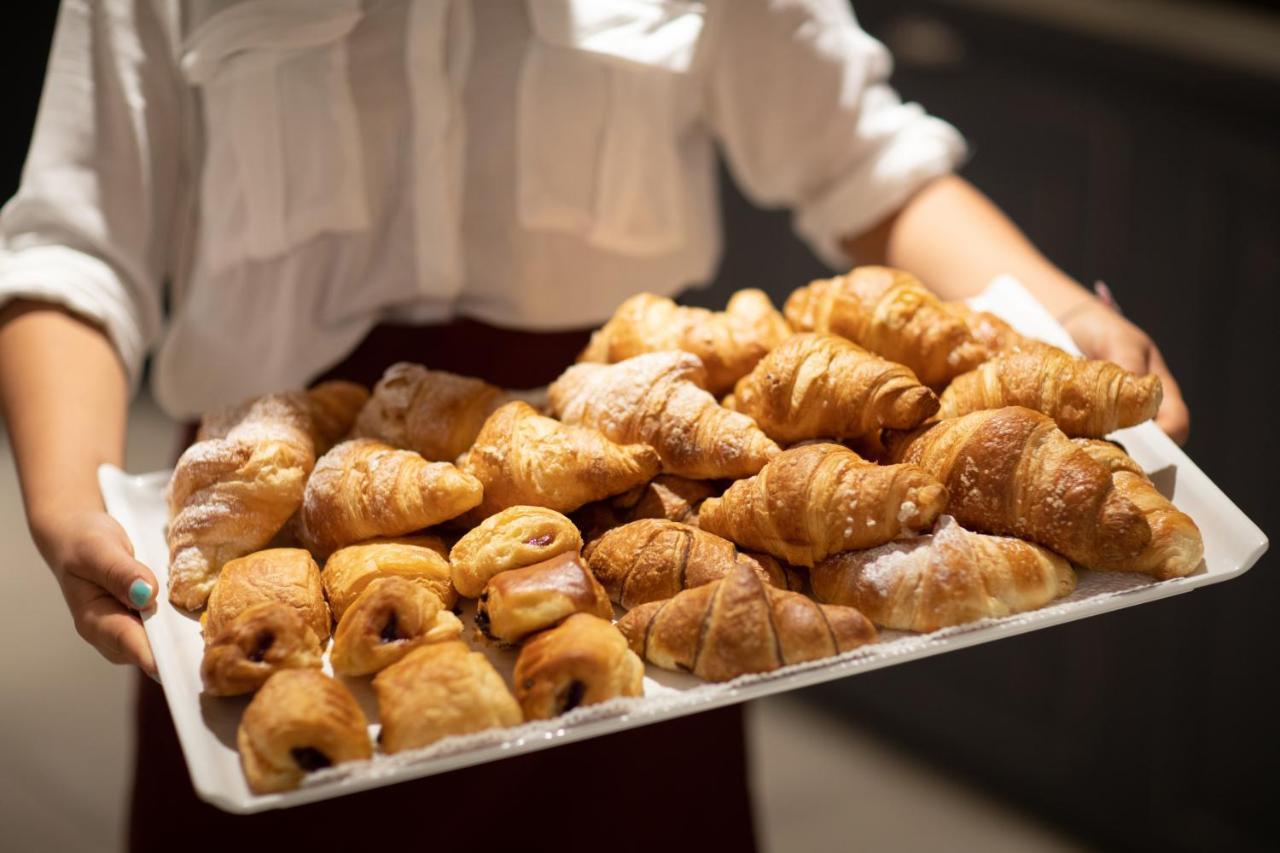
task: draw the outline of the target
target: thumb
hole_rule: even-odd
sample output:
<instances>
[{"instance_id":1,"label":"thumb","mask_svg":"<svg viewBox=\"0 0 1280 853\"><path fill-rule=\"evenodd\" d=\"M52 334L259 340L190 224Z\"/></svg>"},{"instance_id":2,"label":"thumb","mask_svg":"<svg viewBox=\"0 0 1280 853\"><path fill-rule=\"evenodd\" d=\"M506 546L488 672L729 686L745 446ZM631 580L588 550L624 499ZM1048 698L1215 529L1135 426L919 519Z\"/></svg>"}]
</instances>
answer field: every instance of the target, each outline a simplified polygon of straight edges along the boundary
<instances>
[{"instance_id":1,"label":"thumb","mask_svg":"<svg viewBox=\"0 0 1280 853\"><path fill-rule=\"evenodd\" d=\"M71 569L72 573L105 589L125 607L137 611L145 610L153 606L159 585L152 571L134 557L132 545L124 531L113 519L106 518L107 529L103 530L101 536L91 538L87 546L88 551Z\"/></svg>"}]
</instances>

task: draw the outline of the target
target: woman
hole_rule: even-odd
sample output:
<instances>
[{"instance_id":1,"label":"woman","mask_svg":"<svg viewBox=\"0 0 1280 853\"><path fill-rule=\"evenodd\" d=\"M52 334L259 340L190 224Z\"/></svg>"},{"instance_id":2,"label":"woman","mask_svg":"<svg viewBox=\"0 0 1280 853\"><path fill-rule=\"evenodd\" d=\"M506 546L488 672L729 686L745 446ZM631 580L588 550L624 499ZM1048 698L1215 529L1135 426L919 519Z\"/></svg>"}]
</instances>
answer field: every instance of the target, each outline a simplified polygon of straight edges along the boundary
<instances>
[{"instance_id":1,"label":"woman","mask_svg":"<svg viewBox=\"0 0 1280 853\"><path fill-rule=\"evenodd\" d=\"M152 605L158 584L101 505L96 466L121 461L128 398L151 354L151 391L170 414L190 420L206 408L330 375L371 381L389 363L403 358L517 387L548 382L623 298L642 289L672 295L711 276L718 260L717 151L753 201L793 209L797 230L833 268L876 261L910 269L946 299L971 295L998 273L1015 274L1065 324L1085 353L1164 380L1161 426L1184 439L1189 419L1174 382L1151 340L1044 259L978 191L950 173L964 154L955 130L898 99L887 85L889 54L859 29L841 0L681 3L296 0L111 0L62 5L37 125L21 188L0 217L0 387L33 537L60 583L79 633L108 659L156 672L136 611ZM225 843L224 832L297 839L314 830L331 844L369 822L316 821L317 813L391 816L411 795L477 827L467 844L512 839L565 847L625 824L633 844L675 820L683 841L706 839L732 849L751 845L738 713L723 712L270 817L232 818L193 801L157 688L142 686L140 750L132 839L138 850L163 843L170 828L201 828L195 843ZM601 819L569 837L529 823L587 769L612 779ZM659 779L664 807L644 807L655 783ZM648 761L642 774L611 773L610 768ZM622 819L630 803L654 821Z\"/></svg>"}]
</instances>

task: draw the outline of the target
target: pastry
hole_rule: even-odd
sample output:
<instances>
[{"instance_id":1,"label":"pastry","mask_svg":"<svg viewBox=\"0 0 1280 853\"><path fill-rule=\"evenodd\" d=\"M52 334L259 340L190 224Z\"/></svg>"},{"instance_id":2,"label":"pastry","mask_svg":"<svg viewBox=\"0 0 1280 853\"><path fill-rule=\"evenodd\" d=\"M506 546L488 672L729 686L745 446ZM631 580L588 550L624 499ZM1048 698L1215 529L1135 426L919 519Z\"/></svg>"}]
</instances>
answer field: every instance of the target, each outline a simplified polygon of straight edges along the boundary
<instances>
[{"instance_id":1,"label":"pastry","mask_svg":"<svg viewBox=\"0 0 1280 853\"><path fill-rule=\"evenodd\" d=\"M789 444L812 438L850 438L870 434L884 427L909 428L919 425L938 411L938 398L919 382L908 368L876 356L846 339L829 334L797 334L780 344L737 384L731 402L735 409L752 417L765 433L778 442Z\"/></svg>"},{"instance_id":2,"label":"pastry","mask_svg":"<svg viewBox=\"0 0 1280 853\"><path fill-rule=\"evenodd\" d=\"M324 556L342 547L376 537L399 536L457 517L481 502L482 488L479 481L446 462L429 462L413 451L399 450L373 439L362 438L341 442L320 459L306 485L301 517L301 537Z\"/></svg>"},{"instance_id":3,"label":"pastry","mask_svg":"<svg viewBox=\"0 0 1280 853\"><path fill-rule=\"evenodd\" d=\"M1141 511L1113 485L1108 471L1059 431L1049 417L1022 407L1005 407L950 419L906 433L886 433L886 448L892 461L918 465L943 482L951 495L947 511L966 529L995 534L1016 536L1047 547L1085 567L1134 558L1151 540L1151 531Z\"/></svg>"},{"instance_id":4,"label":"pastry","mask_svg":"<svg viewBox=\"0 0 1280 853\"><path fill-rule=\"evenodd\" d=\"M461 594L469 598L477 598L491 578L501 572L538 563L565 552L578 553L582 546L582 538L578 530L570 520L556 511L537 506L513 506L493 515L459 539L450 552L450 563L454 585Z\"/></svg>"},{"instance_id":5,"label":"pastry","mask_svg":"<svg viewBox=\"0 0 1280 853\"><path fill-rule=\"evenodd\" d=\"M683 591L668 600L645 603L627 612L617 624L634 652L661 668L687 671L709 681L726 681L745 674L767 672L784 666L831 656L876 640L876 632L870 621L855 608L818 604L801 594L773 588L763 582L746 564L737 564L724 579Z\"/></svg>"},{"instance_id":6,"label":"pastry","mask_svg":"<svg viewBox=\"0 0 1280 853\"><path fill-rule=\"evenodd\" d=\"M237 743L245 775L251 790L259 795L297 788L307 773L346 762L370 758L372 754L365 717L355 699L343 684L312 669L285 669L272 675L254 697L246 709L237 732Z\"/></svg>"},{"instance_id":7,"label":"pastry","mask_svg":"<svg viewBox=\"0 0 1280 853\"><path fill-rule=\"evenodd\" d=\"M618 697L643 695L644 665L617 628L608 621L587 613L575 613L557 626L533 636L522 647L515 665L513 678L516 696L526 720L549 719L583 705L597 704Z\"/></svg>"},{"instance_id":8,"label":"pastry","mask_svg":"<svg viewBox=\"0 0 1280 853\"><path fill-rule=\"evenodd\" d=\"M333 380L320 383L306 391L311 422L311 433L318 458L350 434L358 416L371 396L369 390L361 384L342 380Z\"/></svg>"},{"instance_id":9,"label":"pastry","mask_svg":"<svg viewBox=\"0 0 1280 853\"><path fill-rule=\"evenodd\" d=\"M416 583L437 597L446 609L452 608L458 598L452 583L451 571L443 541L433 535L375 540L339 549L326 560L322 580L335 620L340 621L348 608L372 580L387 577L400 577Z\"/></svg>"},{"instance_id":10,"label":"pastry","mask_svg":"<svg viewBox=\"0 0 1280 853\"><path fill-rule=\"evenodd\" d=\"M325 600L319 568L306 550L293 548L281 548L259 551L229 562L224 566L218 581L209 597L207 610L202 621L206 638L219 636L237 615L257 604L273 602L285 605L296 612L303 622L321 642L328 639L330 632L330 612Z\"/></svg>"},{"instance_id":11,"label":"pastry","mask_svg":"<svg viewBox=\"0 0 1280 853\"><path fill-rule=\"evenodd\" d=\"M622 304L604 327L594 333L588 346L579 357L578 362L616 363L645 353L669 350L682 350L697 356L707 369L706 388L717 395L726 391L774 346L792 332L786 321L761 290L740 290L731 297L724 312L714 312L703 308L678 306L670 299L646 293L631 297Z\"/></svg>"},{"instance_id":12,"label":"pastry","mask_svg":"<svg viewBox=\"0 0 1280 853\"><path fill-rule=\"evenodd\" d=\"M548 388L552 413L567 423L593 427L617 443L646 443L658 452L664 472L694 479L734 478L755 474L779 449L749 417L723 408L704 388L706 373L696 356L675 350L640 355L612 365L580 364L570 368Z\"/></svg>"},{"instance_id":13,"label":"pastry","mask_svg":"<svg viewBox=\"0 0 1280 853\"><path fill-rule=\"evenodd\" d=\"M489 417L461 466L483 484L483 501L475 515L482 519L509 507L520 505L543 506L564 513L590 502L626 491L653 478L661 467L656 451L643 444L616 445L597 430L565 424L541 415L525 402L514 401L499 408Z\"/></svg>"},{"instance_id":14,"label":"pastry","mask_svg":"<svg viewBox=\"0 0 1280 853\"><path fill-rule=\"evenodd\" d=\"M453 461L470 447L487 417L510 398L503 390L480 380L443 371L430 370L420 365L401 362L389 367L375 387L369 403L360 414L355 430L357 436L374 438L392 445L417 452L429 461Z\"/></svg>"},{"instance_id":15,"label":"pastry","mask_svg":"<svg viewBox=\"0 0 1280 853\"><path fill-rule=\"evenodd\" d=\"M973 309L963 302L947 302L942 304L948 313L965 323L969 332L986 350L991 356L1024 344L1033 340L1021 335L1008 323L993 313Z\"/></svg>"},{"instance_id":16,"label":"pastry","mask_svg":"<svg viewBox=\"0 0 1280 853\"><path fill-rule=\"evenodd\" d=\"M573 613L584 612L608 619L612 619L612 608L608 595L576 553L568 552L531 566L507 571L492 577L480 595L476 613L476 625L485 636L505 644L516 644L530 634L549 628Z\"/></svg>"},{"instance_id":17,"label":"pastry","mask_svg":"<svg viewBox=\"0 0 1280 853\"><path fill-rule=\"evenodd\" d=\"M338 624L330 657L335 673L349 676L366 675L385 668L421 645L461 638L463 626L458 617L444 607L439 598L421 585L402 577L390 576L373 579L346 610Z\"/></svg>"},{"instance_id":18,"label":"pastry","mask_svg":"<svg viewBox=\"0 0 1280 853\"><path fill-rule=\"evenodd\" d=\"M877 624L887 628L926 632L987 617L998 617L1036 609L1075 589L1075 573L1065 559L1042 547L1017 539L968 532L948 516L943 516L933 534L891 543L866 551L840 553L817 564L809 575L815 597L821 602L855 607Z\"/></svg>"},{"instance_id":19,"label":"pastry","mask_svg":"<svg viewBox=\"0 0 1280 853\"><path fill-rule=\"evenodd\" d=\"M380 672L372 679L382 725L379 742L383 751L390 754L431 744L447 736L468 734L491 728L512 726L523 722L520 707L499 674L481 653L472 651L461 641L426 644Z\"/></svg>"},{"instance_id":20,"label":"pastry","mask_svg":"<svg viewBox=\"0 0 1280 853\"><path fill-rule=\"evenodd\" d=\"M793 447L774 459L757 476L734 483L721 497L706 500L699 511L699 526L749 549L767 552L792 565L809 566L839 551L870 548L909 533L928 529L947 504L947 490L931 475L915 465L878 466L837 444L815 443Z\"/></svg>"},{"instance_id":21,"label":"pastry","mask_svg":"<svg viewBox=\"0 0 1280 853\"><path fill-rule=\"evenodd\" d=\"M217 635L206 633L206 644L201 665L201 677L205 693L216 696L229 696L251 693L259 689L273 673L283 669L320 669L322 665L322 641L294 608L278 602L266 601L251 606L237 613L223 625Z\"/></svg>"}]
</instances>

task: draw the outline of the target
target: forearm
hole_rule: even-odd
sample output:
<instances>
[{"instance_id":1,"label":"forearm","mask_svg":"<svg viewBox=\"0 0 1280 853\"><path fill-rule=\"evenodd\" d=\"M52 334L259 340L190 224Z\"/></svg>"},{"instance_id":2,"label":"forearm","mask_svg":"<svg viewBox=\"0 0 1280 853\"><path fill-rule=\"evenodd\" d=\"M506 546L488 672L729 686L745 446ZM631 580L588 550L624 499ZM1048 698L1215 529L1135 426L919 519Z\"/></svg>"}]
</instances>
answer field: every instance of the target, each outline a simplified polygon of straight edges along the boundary
<instances>
[{"instance_id":1,"label":"forearm","mask_svg":"<svg viewBox=\"0 0 1280 853\"><path fill-rule=\"evenodd\" d=\"M959 300L980 292L994 277L1007 273L1019 279L1056 318L1095 297L1046 259L1027 238L987 197L958 175L935 180L914 196L894 215L869 232L844 241L846 252L859 263L881 263L910 271L944 299Z\"/></svg>"},{"instance_id":2,"label":"forearm","mask_svg":"<svg viewBox=\"0 0 1280 853\"><path fill-rule=\"evenodd\" d=\"M0 399L21 483L29 522L39 544L41 526L55 515L71 511L98 510L103 508L95 474L100 463L122 463L128 388L125 372L105 334L94 326L58 308L38 303L14 302L0 310Z\"/></svg>"}]
</instances>

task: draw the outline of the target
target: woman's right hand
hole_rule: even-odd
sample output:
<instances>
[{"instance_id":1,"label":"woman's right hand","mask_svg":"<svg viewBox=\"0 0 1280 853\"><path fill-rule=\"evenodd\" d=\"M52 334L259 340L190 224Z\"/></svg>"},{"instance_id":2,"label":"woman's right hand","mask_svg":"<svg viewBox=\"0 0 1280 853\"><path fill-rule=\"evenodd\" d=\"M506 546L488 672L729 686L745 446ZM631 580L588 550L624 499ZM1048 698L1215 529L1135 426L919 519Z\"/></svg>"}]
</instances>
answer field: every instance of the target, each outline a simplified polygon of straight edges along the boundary
<instances>
[{"instance_id":1,"label":"woman's right hand","mask_svg":"<svg viewBox=\"0 0 1280 853\"><path fill-rule=\"evenodd\" d=\"M60 585L78 634L112 663L136 665L153 678L158 680L156 664L138 612L154 606L158 584L152 572L135 558L132 545L124 531L114 519L100 509L59 514L52 518L32 520L33 538Z\"/></svg>"}]
</instances>

